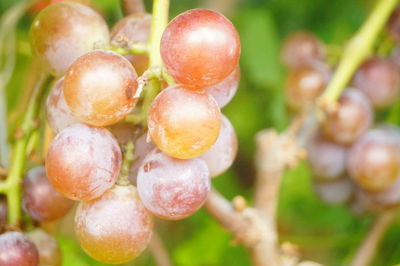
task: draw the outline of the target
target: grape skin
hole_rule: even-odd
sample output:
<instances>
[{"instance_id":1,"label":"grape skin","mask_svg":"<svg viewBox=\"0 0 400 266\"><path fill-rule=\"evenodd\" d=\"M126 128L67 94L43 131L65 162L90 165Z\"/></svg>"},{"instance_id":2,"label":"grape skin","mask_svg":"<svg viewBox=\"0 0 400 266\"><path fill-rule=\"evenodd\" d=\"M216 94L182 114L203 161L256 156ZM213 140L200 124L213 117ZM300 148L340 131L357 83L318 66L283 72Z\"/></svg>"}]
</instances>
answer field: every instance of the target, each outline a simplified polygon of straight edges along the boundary
<instances>
[{"instance_id":1,"label":"grape skin","mask_svg":"<svg viewBox=\"0 0 400 266\"><path fill-rule=\"evenodd\" d=\"M80 56L96 48L101 48L107 45L109 41L109 33L107 25L103 18L96 12L87 6L81 4L66 1L52 4L41 11L32 23L30 34L31 46L34 54L39 58L50 73L56 76L60 76L64 74L72 63Z\"/></svg>"},{"instance_id":2,"label":"grape skin","mask_svg":"<svg viewBox=\"0 0 400 266\"><path fill-rule=\"evenodd\" d=\"M362 135L372 124L374 115L370 101L363 93L358 90L352 89L347 89L341 96L338 101L338 109L331 113L328 113L323 126L323 132L325 136L339 144L345 145L349 145Z\"/></svg>"},{"instance_id":3,"label":"grape skin","mask_svg":"<svg viewBox=\"0 0 400 266\"><path fill-rule=\"evenodd\" d=\"M39 263L39 257L37 249L33 243L23 234L19 232L7 232L0 235L0 265L9 266L37 266Z\"/></svg>"},{"instance_id":4,"label":"grape skin","mask_svg":"<svg viewBox=\"0 0 400 266\"><path fill-rule=\"evenodd\" d=\"M82 121L93 126L105 126L114 124L122 119L132 111L139 97L136 93L137 87L137 73L127 59L113 52L109 51L97 50L88 53L78 58L68 70L64 82L64 93L66 102L74 115Z\"/></svg>"},{"instance_id":5,"label":"grape skin","mask_svg":"<svg viewBox=\"0 0 400 266\"><path fill-rule=\"evenodd\" d=\"M196 88L204 88L219 83L231 73L237 65L240 55L240 41L238 33L232 23L220 13L205 9L193 9L185 12L174 18L167 26L163 34L161 41L161 55L165 66L169 74L174 78L176 82Z\"/></svg>"},{"instance_id":6,"label":"grape skin","mask_svg":"<svg viewBox=\"0 0 400 266\"><path fill-rule=\"evenodd\" d=\"M80 122L72 113L66 103L63 91L63 87L64 77L60 78L54 85L46 101L47 115L49 125L53 132L58 133L63 129L69 126Z\"/></svg>"},{"instance_id":7,"label":"grape skin","mask_svg":"<svg viewBox=\"0 0 400 266\"><path fill-rule=\"evenodd\" d=\"M220 115L220 111L216 102L208 93L203 90L194 91L186 89L183 85L175 85L163 90L154 100L150 108L148 116L148 127L151 138L158 148L167 154L173 157L183 159L187 159L196 157L206 152L216 141L220 131L221 122Z\"/></svg>"},{"instance_id":8,"label":"grape skin","mask_svg":"<svg viewBox=\"0 0 400 266\"><path fill-rule=\"evenodd\" d=\"M28 171L23 180L23 191L22 204L24 209L34 220L41 221L50 221L58 219L64 216L73 206L74 202L64 197L52 187L46 175L45 169L43 166L39 166Z\"/></svg>"},{"instance_id":9,"label":"grape skin","mask_svg":"<svg viewBox=\"0 0 400 266\"><path fill-rule=\"evenodd\" d=\"M314 189L317 195L326 203L335 205L339 204L343 204L349 201L353 194L354 190L354 186L352 182L346 177L338 179L329 181L328 182L314 181Z\"/></svg>"},{"instance_id":10,"label":"grape skin","mask_svg":"<svg viewBox=\"0 0 400 266\"><path fill-rule=\"evenodd\" d=\"M350 148L348 156L347 168L350 175L359 186L368 191L375 192L381 191L389 187L396 179L400 174L400 147L399 143L400 139L400 134L384 128L378 128L376 129L370 130L365 134Z\"/></svg>"},{"instance_id":11,"label":"grape skin","mask_svg":"<svg viewBox=\"0 0 400 266\"><path fill-rule=\"evenodd\" d=\"M232 164L236 156L238 147L238 143L236 134L234 129L232 125L228 119L223 115L221 117L222 124L219 136L217 140L211 148L204 154L199 157L207 163L208 168L210 172L211 177L215 177L221 174L227 170Z\"/></svg>"},{"instance_id":12,"label":"grape skin","mask_svg":"<svg viewBox=\"0 0 400 266\"><path fill-rule=\"evenodd\" d=\"M83 124L75 124L61 131L52 142L49 148L46 158L46 171L49 179L55 189L68 198L76 200L88 200L93 199L101 195L115 183L121 167L121 152L117 142L111 134L105 129L91 127Z\"/></svg>"},{"instance_id":13,"label":"grape skin","mask_svg":"<svg viewBox=\"0 0 400 266\"><path fill-rule=\"evenodd\" d=\"M38 250L39 256L40 265L44 265L59 266L61 265L61 252L56 239L41 229L36 229L33 231L29 232L27 236L28 236L30 240L34 243Z\"/></svg>"},{"instance_id":14,"label":"grape skin","mask_svg":"<svg viewBox=\"0 0 400 266\"><path fill-rule=\"evenodd\" d=\"M325 139L318 135L308 146L307 150L308 154L308 160L311 169L316 178L318 179L327 181L336 179L344 175L346 169L347 149L342 146L332 142Z\"/></svg>"},{"instance_id":15,"label":"grape skin","mask_svg":"<svg viewBox=\"0 0 400 266\"><path fill-rule=\"evenodd\" d=\"M215 85L205 88L205 89L216 101L219 107L222 108L228 104L232 99L236 93L239 85L240 77L240 69L238 65L235 69L229 76L219 83Z\"/></svg>"},{"instance_id":16,"label":"grape skin","mask_svg":"<svg viewBox=\"0 0 400 266\"><path fill-rule=\"evenodd\" d=\"M353 81L354 87L360 90L368 96L374 107L379 108L387 107L396 102L400 93L400 77L398 68L391 60L374 57L369 59L363 63L356 73Z\"/></svg>"},{"instance_id":17,"label":"grape skin","mask_svg":"<svg viewBox=\"0 0 400 266\"><path fill-rule=\"evenodd\" d=\"M153 222L152 218L144 207L137 195L136 188L130 186L115 186L101 197L91 201L81 202L77 210L75 218L75 232L81 246L91 257L102 262L112 264L120 264L131 260L138 256L147 246L151 238L153 227Z\"/></svg>"},{"instance_id":18,"label":"grape skin","mask_svg":"<svg viewBox=\"0 0 400 266\"><path fill-rule=\"evenodd\" d=\"M111 32L111 44L118 46L123 47L127 49L131 48L133 44L138 43L146 43L148 40L150 35L151 21L151 15L144 13L135 13L121 19L112 29ZM147 55L134 54L124 55L132 64L139 75L142 75L144 71L148 68L149 63L149 59Z\"/></svg>"},{"instance_id":19,"label":"grape skin","mask_svg":"<svg viewBox=\"0 0 400 266\"><path fill-rule=\"evenodd\" d=\"M128 178L131 183L135 185L136 184L137 176L140 167L146 155L150 153L150 152L154 150L155 146L153 142L149 140L148 142L147 137L147 133L145 133L136 140L135 145L134 157L134 161L131 166L130 173Z\"/></svg>"},{"instance_id":20,"label":"grape skin","mask_svg":"<svg viewBox=\"0 0 400 266\"><path fill-rule=\"evenodd\" d=\"M283 62L289 69L294 69L305 66L309 64L314 61L319 61L323 59L325 55L325 51L323 46L320 42L312 33L304 31L300 31L290 34L286 39L282 47L281 56Z\"/></svg>"},{"instance_id":21,"label":"grape skin","mask_svg":"<svg viewBox=\"0 0 400 266\"><path fill-rule=\"evenodd\" d=\"M206 164L203 160L197 158L188 160L175 159L164 154L156 148L155 150L146 156L139 170L137 181L137 185L140 198L147 209L155 215L162 218L172 220L182 219L191 215L199 209L205 201L210 190L210 178L208 168Z\"/></svg>"}]
</instances>

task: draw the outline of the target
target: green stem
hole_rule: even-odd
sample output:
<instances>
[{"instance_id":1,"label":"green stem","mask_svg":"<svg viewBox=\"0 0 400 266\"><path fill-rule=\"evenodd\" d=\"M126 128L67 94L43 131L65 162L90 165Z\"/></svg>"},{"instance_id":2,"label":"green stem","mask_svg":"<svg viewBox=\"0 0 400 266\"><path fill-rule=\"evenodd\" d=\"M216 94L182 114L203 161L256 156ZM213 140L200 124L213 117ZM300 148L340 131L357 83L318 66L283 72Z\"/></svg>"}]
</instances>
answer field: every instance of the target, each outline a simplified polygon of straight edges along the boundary
<instances>
[{"instance_id":1,"label":"green stem","mask_svg":"<svg viewBox=\"0 0 400 266\"><path fill-rule=\"evenodd\" d=\"M396 6L398 0L378 0L378 1L371 14L353 38L350 40L345 49L336 71L332 79L324 93L321 97L321 102L328 105L336 101L351 78L357 68L371 52L375 41L379 33L382 29L393 10Z\"/></svg>"},{"instance_id":2,"label":"green stem","mask_svg":"<svg viewBox=\"0 0 400 266\"><path fill-rule=\"evenodd\" d=\"M20 129L23 134L21 138L17 139L13 147L12 159L12 163L8 177L5 183L1 184L0 190L6 193L8 206L8 221L10 225L17 226L20 220L21 214L20 205L21 207L21 199L20 194L21 190L20 183L22 178L27 155L26 152L28 142L31 135L37 127L37 123L36 123L45 90L50 79L47 74L43 74L39 78L36 84L26 112L23 119Z\"/></svg>"},{"instance_id":3,"label":"green stem","mask_svg":"<svg viewBox=\"0 0 400 266\"><path fill-rule=\"evenodd\" d=\"M162 61L160 51L160 43L163 32L168 22L169 0L154 0L153 2L152 19L152 23L149 42L149 47L150 67L162 67Z\"/></svg>"},{"instance_id":4,"label":"green stem","mask_svg":"<svg viewBox=\"0 0 400 266\"><path fill-rule=\"evenodd\" d=\"M132 163L134 160L134 152L135 148L134 144L130 141L125 145L124 157L123 160L119 177L117 183L118 185L123 186L129 185L130 183L128 179L129 174Z\"/></svg>"},{"instance_id":5,"label":"green stem","mask_svg":"<svg viewBox=\"0 0 400 266\"><path fill-rule=\"evenodd\" d=\"M108 49L117 53L121 55L138 54L144 54L148 53L148 45L145 43L134 43L128 48L126 48L114 45L110 47L108 47Z\"/></svg>"}]
</instances>

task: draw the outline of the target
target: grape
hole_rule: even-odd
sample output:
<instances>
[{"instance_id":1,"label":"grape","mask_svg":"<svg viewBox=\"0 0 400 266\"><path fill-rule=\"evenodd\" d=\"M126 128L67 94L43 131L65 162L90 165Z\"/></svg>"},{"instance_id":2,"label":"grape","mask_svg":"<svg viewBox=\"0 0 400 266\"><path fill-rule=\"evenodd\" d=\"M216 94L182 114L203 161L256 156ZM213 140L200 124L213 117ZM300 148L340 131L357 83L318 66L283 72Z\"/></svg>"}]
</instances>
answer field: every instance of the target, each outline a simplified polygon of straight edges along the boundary
<instances>
[{"instance_id":1,"label":"grape","mask_svg":"<svg viewBox=\"0 0 400 266\"><path fill-rule=\"evenodd\" d=\"M400 138L400 134L396 134L390 130L377 128L377 129L370 130L359 139L354 144L349 151L347 167L350 175L359 186L368 191L377 192L384 190L390 186L400 174L400 147L399 142Z\"/></svg>"},{"instance_id":2,"label":"grape","mask_svg":"<svg viewBox=\"0 0 400 266\"><path fill-rule=\"evenodd\" d=\"M137 175L140 167L146 155L152 151L155 147L154 143L150 141L147 141L147 134L145 133L136 140L135 144L134 157L134 161L131 166L130 173L128 178L132 184L136 184Z\"/></svg>"},{"instance_id":3,"label":"grape","mask_svg":"<svg viewBox=\"0 0 400 266\"><path fill-rule=\"evenodd\" d=\"M139 170L137 181L137 186L140 198L147 209L155 215L165 219L174 220L182 219L191 215L199 209L205 201L210 190L210 178L207 164L202 160L197 158L186 160L177 159L167 156L157 149L146 156Z\"/></svg>"},{"instance_id":4,"label":"grape","mask_svg":"<svg viewBox=\"0 0 400 266\"><path fill-rule=\"evenodd\" d=\"M75 124L61 131L52 142L49 148L46 158L46 167L47 175L54 188L66 197L76 200L89 200L100 196L116 182L121 166L121 152L117 142L111 134L105 129L91 127L83 124Z\"/></svg>"},{"instance_id":5,"label":"grape","mask_svg":"<svg viewBox=\"0 0 400 266\"><path fill-rule=\"evenodd\" d=\"M214 99L207 93L203 90L194 91L186 89L183 85L175 85L164 90L156 97L151 106L149 111L148 120L149 133L153 141L157 147L170 156L182 159L186 159L196 157L206 152L215 142L219 134L221 122L220 116L220 111Z\"/></svg>"},{"instance_id":6,"label":"grape","mask_svg":"<svg viewBox=\"0 0 400 266\"><path fill-rule=\"evenodd\" d=\"M237 153L238 143L236 134L234 129L232 125L228 119L223 115L221 117L221 128L219 136L217 140L213 146L204 154L199 157L206 162L211 176L215 177L221 174L227 170L232 164L235 158Z\"/></svg>"},{"instance_id":7,"label":"grape","mask_svg":"<svg viewBox=\"0 0 400 266\"><path fill-rule=\"evenodd\" d=\"M34 220L41 221L51 221L63 217L73 206L74 202L66 198L57 192L51 185L46 175L45 169L43 166L39 166L30 170L23 179L23 198L22 202L24 209Z\"/></svg>"},{"instance_id":8,"label":"grape","mask_svg":"<svg viewBox=\"0 0 400 266\"><path fill-rule=\"evenodd\" d=\"M149 38L151 26L151 15L144 13L136 13L128 16L119 21L111 30L111 43L117 46L123 47L129 49L133 44L138 43L146 43ZM148 68L149 63L149 59L147 55L136 55L133 54L125 56L132 64L139 75L142 75L144 71Z\"/></svg>"},{"instance_id":9,"label":"grape","mask_svg":"<svg viewBox=\"0 0 400 266\"><path fill-rule=\"evenodd\" d=\"M353 83L355 87L367 95L373 106L378 108L387 107L397 101L400 91L400 76L396 64L389 60L375 57L376 58L371 58L364 62L358 70L355 75Z\"/></svg>"},{"instance_id":10,"label":"grape","mask_svg":"<svg viewBox=\"0 0 400 266\"><path fill-rule=\"evenodd\" d=\"M136 95L137 85L137 75L131 64L123 57L111 51L96 50L88 53L78 58L69 69L65 77L64 86L64 93L66 101L73 114L85 123L95 126L104 126L113 124L124 118L128 114L132 111L138 99L138 95Z\"/></svg>"},{"instance_id":11,"label":"grape","mask_svg":"<svg viewBox=\"0 0 400 266\"><path fill-rule=\"evenodd\" d=\"M319 136L313 140L308 147L308 160L310 167L316 178L325 181L336 179L343 175L346 169L347 149L342 146L324 139L320 136Z\"/></svg>"},{"instance_id":12,"label":"grape","mask_svg":"<svg viewBox=\"0 0 400 266\"><path fill-rule=\"evenodd\" d=\"M367 197L368 197L372 204L376 205L376 208L382 209L385 208L390 208L398 206L400 203L400 192L399 194L400 186L400 179L398 176L393 183L382 191L375 193L367 192L363 192L366 198Z\"/></svg>"},{"instance_id":13,"label":"grape","mask_svg":"<svg viewBox=\"0 0 400 266\"><path fill-rule=\"evenodd\" d=\"M300 67L291 71L286 78L284 88L285 92L285 96L288 106L294 110L298 110L307 105L307 104L311 104L324 89L327 83L329 74L326 66L322 64L315 64L307 66Z\"/></svg>"},{"instance_id":14,"label":"grape","mask_svg":"<svg viewBox=\"0 0 400 266\"><path fill-rule=\"evenodd\" d=\"M204 88L218 83L225 79L237 66L240 55L240 41L238 33L232 23L220 13L214 11L203 9L193 9L185 12L173 19L168 25L163 34L161 41L161 54L164 64L167 69L169 74L179 83L199 88Z\"/></svg>"},{"instance_id":15,"label":"grape","mask_svg":"<svg viewBox=\"0 0 400 266\"><path fill-rule=\"evenodd\" d=\"M219 83L215 85L208 87L205 89L216 101L219 107L221 108L223 107L230 102L236 93L237 90L239 85L240 77L240 69L238 65L234 70L229 76Z\"/></svg>"},{"instance_id":16,"label":"grape","mask_svg":"<svg viewBox=\"0 0 400 266\"><path fill-rule=\"evenodd\" d=\"M111 264L120 264L131 260L139 255L147 246L151 238L153 227L153 223L152 218L146 210L137 195L136 189L132 186L115 186L101 197L91 201L81 202L77 210L75 218L75 232L82 248L91 256L99 261Z\"/></svg>"},{"instance_id":17,"label":"grape","mask_svg":"<svg viewBox=\"0 0 400 266\"><path fill-rule=\"evenodd\" d=\"M312 33L303 31L298 31L300 32L295 32L288 36L284 42L283 47L281 53L282 61L288 68L293 69L301 67L308 64L316 59L318 61L323 59L325 54L324 47L320 42Z\"/></svg>"},{"instance_id":18,"label":"grape","mask_svg":"<svg viewBox=\"0 0 400 266\"><path fill-rule=\"evenodd\" d=\"M111 132L116 139L120 146L124 146L124 145L128 144L129 141L134 141L137 137L140 131L140 127L136 127L131 123L130 123L122 121L109 127L110 132Z\"/></svg>"},{"instance_id":19,"label":"grape","mask_svg":"<svg viewBox=\"0 0 400 266\"><path fill-rule=\"evenodd\" d=\"M41 229L36 229L28 233L29 239L34 243L38 250L39 256L40 265L44 265L59 266L61 265L61 252L56 239Z\"/></svg>"},{"instance_id":20,"label":"grape","mask_svg":"<svg viewBox=\"0 0 400 266\"><path fill-rule=\"evenodd\" d=\"M358 90L352 89L348 89L343 93L338 102L338 109L334 112L327 114L323 127L323 131L326 136L332 140L340 144L347 145L353 142L359 137L371 126L373 119L373 112L371 104L368 98L363 93Z\"/></svg>"},{"instance_id":21,"label":"grape","mask_svg":"<svg viewBox=\"0 0 400 266\"><path fill-rule=\"evenodd\" d=\"M316 181L314 184L314 189L317 195L325 202L329 204L343 204L349 201L353 193L354 189L352 182L347 178L339 178L341 179L332 180L328 182L320 182Z\"/></svg>"},{"instance_id":22,"label":"grape","mask_svg":"<svg viewBox=\"0 0 400 266\"><path fill-rule=\"evenodd\" d=\"M33 22L30 32L31 45L33 53L40 59L49 72L56 76L59 76L65 73L70 65L80 56L96 48L100 48L106 46L109 40L109 34L107 24L99 14L87 6L82 4L65 1L57 3L51 4L40 12Z\"/></svg>"},{"instance_id":23,"label":"grape","mask_svg":"<svg viewBox=\"0 0 400 266\"><path fill-rule=\"evenodd\" d=\"M400 7L397 7L390 17L387 24L387 28L392 37L398 42L400 41Z\"/></svg>"},{"instance_id":24,"label":"grape","mask_svg":"<svg viewBox=\"0 0 400 266\"><path fill-rule=\"evenodd\" d=\"M52 130L56 133L60 132L63 129L71 125L80 122L72 113L66 103L64 96L63 90L63 86L64 78L60 78L54 85L47 99L46 105L48 122Z\"/></svg>"},{"instance_id":25,"label":"grape","mask_svg":"<svg viewBox=\"0 0 400 266\"><path fill-rule=\"evenodd\" d=\"M34 244L23 234L19 232L8 232L0 235L0 265L9 266L37 266L39 263L39 258L38 251Z\"/></svg>"}]
</instances>

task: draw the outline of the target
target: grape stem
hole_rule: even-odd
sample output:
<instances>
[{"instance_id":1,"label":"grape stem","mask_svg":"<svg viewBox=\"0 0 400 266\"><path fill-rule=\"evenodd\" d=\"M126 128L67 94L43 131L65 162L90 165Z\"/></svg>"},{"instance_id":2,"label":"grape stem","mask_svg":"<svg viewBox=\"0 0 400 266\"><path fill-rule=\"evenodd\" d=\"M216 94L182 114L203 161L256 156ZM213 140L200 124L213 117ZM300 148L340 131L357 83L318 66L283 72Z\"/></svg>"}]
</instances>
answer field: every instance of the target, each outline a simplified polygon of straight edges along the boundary
<instances>
[{"instance_id":1,"label":"grape stem","mask_svg":"<svg viewBox=\"0 0 400 266\"><path fill-rule=\"evenodd\" d=\"M38 79L36 83L26 111L23 118L22 123L19 129L21 136L17 138L12 148L11 169L10 167L8 176L5 182L0 183L0 192L6 194L8 206L8 221L11 226L18 226L21 216L21 197L20 195L21 189L20 185L25 165L27 154L27 148L29 140L32 134L38 126L37 120L41 104L45 94L45 89L49 83L50 79L48 74L42 74Z\"/></svg>"},{"instance_id":2,"label":"grape stem","mask_svg":"<svg viewBox=\"0 0 400 266\"><path fill-rule=\"evenodd\" d=\"M357 67L370 55L376 39L383 28L388 18L398 2L398 0L379 0L368 18L356 34L350 39L343 52L342 57L329 85L321 97L319 101L322 106L329 107L335 104L336 101L350 80Z\"/></svg>"},{"instance_id":3,"label":"grape stem","mask_svg":"<svg viewBox=\"0 0 400 266\"><path fill-rule=\"evenodd\" d=\"M395 211L386 211L378 216L375 221L372 227L363 241L361 245L358 249L350 265L353 266L365 266L370 265L372 260L383 237L388 228L393 221L395 217Z\"/></svg>"},{"instance_id":4,"label":"grape stem","mask_svg":"<svg viewBox=\"0 0 400 266\"><path fill-rule=\"evenodd\" d=\"M152 21L149 42L149 48L150 68L161 68L162 62L160 51L160 43L163 32L168 22L169 6L169 0L154 0L153 3L152 17Z\"/></svg>"},{"instance_id":5,"label":"grape stem","mask_svg":"<svg viewBox=\"0 0 400 266\"><path fill-rule=\"evenodd\" d=\"M122 164L121 169L118 180L117 181L117 185L124 186L126 186L130 184L128 178L132 162L134 161L134 153L135 147L131 140L124 147L123 161Z\"/></svg>"}]
</instances>

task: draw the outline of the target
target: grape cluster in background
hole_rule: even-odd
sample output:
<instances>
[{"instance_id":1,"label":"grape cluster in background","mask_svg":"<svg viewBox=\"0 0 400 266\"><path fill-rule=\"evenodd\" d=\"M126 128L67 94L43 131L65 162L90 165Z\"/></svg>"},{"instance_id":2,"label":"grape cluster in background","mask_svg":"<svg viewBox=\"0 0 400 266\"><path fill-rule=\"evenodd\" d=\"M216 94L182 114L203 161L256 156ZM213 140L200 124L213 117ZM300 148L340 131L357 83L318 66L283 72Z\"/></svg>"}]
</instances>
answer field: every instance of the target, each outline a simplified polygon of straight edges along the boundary
<instances>
[{"instance_id":1,"label":"grape cluster in background","mask_svg":"<svg viewBox=\"0 0 400 266\"><path fill-rule=\"evenodd\" d=\"M130 261L139 255L148 246L153 230L153 215L164 219L175 220L186 218L198 210L204 204L211 187L211 178L219 175L231 166L237 151L237 140L233 126L219 110L232 99L238 87L240 46L239 36L231 22L220 13L204 9L195 9L184 12L171 21L163 33L160 45L161 56L167 72L177 84L160 79L161 92L155 97L141 121L137 123L123 122L124 118L138 110L146 108L141 95L143 89L145 94L148 87L139 87L138 74L146 75L150 60L146 55L122 54L112 51L149 41L151 27L151 15L143 13L129 15L118 22L109 33L107 24L97 12L86 5L74 2L63 1L49 5L39 12L31 26L30 36L33 53L39 58L46 71L52 74L56 79L47 98L47 120L51 129L56 135L49 146L44 165L30 170L24 179L23 207L32 219L39 222L50 221L63 217L73 206L73 200L80 201L75 216L75 232L81 246L90 256L105 263L118 264ZM15 249L15 258L1 256L2 265L36 265L39 257L41 264L59 265L61 259L56 245L51 251L44 250L38 245L39 255L34 245L21 233L5 233L0 238L0 254L9 254L8 248ZM31 234L34 241L41 241L44 232ZM48 258L46 252L52 255Z\"/></svg>"},{"instance_id":2,"label":"grape cluster in background","mask_svg":"<svg viewBox=\"0 0 400 266\"><path fill-rule=\"evenodd\" d=\"M381 54L373 54L363 62L354 75L347 89L343 92L338 101L337 105L323 114L316 114L326 116L320 127L307 145L308 161L314 177L313 182L315 193L323 200L330 204L346 204L351 211L357 214L364 214L370 212L378 212L400 205L400 198L398 188L400 181L400 130L397 126L382 122L374 115L389 108L399 100L400 94L400 76L398 60L396 52L400 34L399 30L400 20L398 8L392 15L386 27L385 37L393 42L393 48ZM327 56L325 46L311 32L300 31L292 34L286 38L282 50L282 61L289 70L284 86L286 102L290 109L297 112L312 107L327 85L335 66L325 61Z\"/></svg>"}]
</instances>

